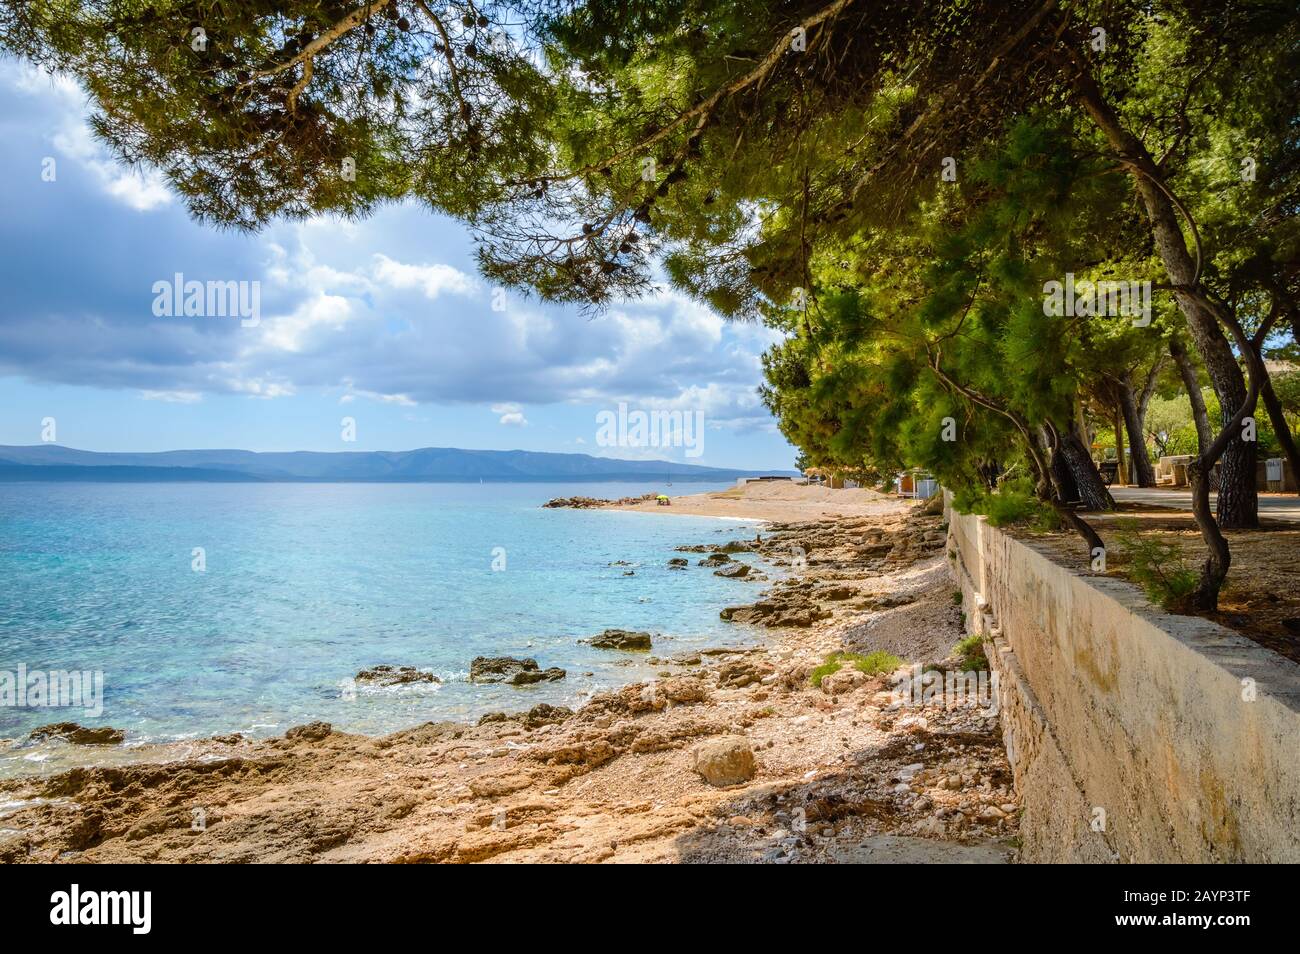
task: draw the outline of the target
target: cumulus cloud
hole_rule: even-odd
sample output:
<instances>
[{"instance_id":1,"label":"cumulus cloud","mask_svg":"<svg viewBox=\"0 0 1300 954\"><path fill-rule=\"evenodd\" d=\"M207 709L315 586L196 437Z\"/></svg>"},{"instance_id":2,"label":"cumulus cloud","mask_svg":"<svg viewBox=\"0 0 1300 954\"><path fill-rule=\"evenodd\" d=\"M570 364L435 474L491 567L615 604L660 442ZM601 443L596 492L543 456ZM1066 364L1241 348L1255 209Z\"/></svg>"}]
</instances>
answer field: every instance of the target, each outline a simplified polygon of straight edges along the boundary
<instances>
[{"instance_id":1,"label":"cumulus cloud","mask_svg":"<svg viewBox=\"0 0 1300 954\"><path fill-rule=\"evenodd\" d=\"M111 164L86 132L80 90L8 68L0 70L0 130L8 146L0 155L0 176L14 183L38 178L39 159L53 144L82 175L61 168L58 184L15 191L13 207L0 222L0 240L11 251L5 321L0 324L0 372L39 381L128 389L149 401L192 403L211 393L273 399L319 389L345 403L362 400L405 406L458 403L491 407L501 426L527 427L524 407L560 404L702 410L710 427L764 427L771 423L754 392L762 376L758 356L776 338L765 328L729 325L707 307L668 289L593 319L510 292L501 300L473 271L470 239L461 227L413 205L388 206L366 222L339 223L329 219L278 225L255 237L217 232L194 223L158 182ZM260 282L261 321L247 328L236 318L157 318L150 312L151 284L181 271L187 279Z\"/></svg>"},{"instance_id":2,"label":"cumulus cloud","mask_svg":"<svg viewBox=\"0 0 1300 954\"><path fill-rule=\"evenodd\" d=\"M506 426L524 427L529 424L522 411L522 406L512 402L492 404L491 408L492 412L500 415L499 424Z\"/></svg>"},{"instance_id":3,"label":"cumulus cloud","mask_svg":"<svg viewBox=\"0 0 1300 954\"><path fill-rule=\"evenodd\" d=\"M375 254L374 276L377 281L398 289L419 288L428 299L436 299L444 292L466 295L473 289L475 284L472 278L449 265L439 263L431 264L409 264L395 261L382 254Z\"/></svg>"},{"instance_id":4,"label":"cumulus cloud","mask_svg":"<svg viewBox=\"0 0 1300 954\"><path fill-rule=\"evenodd\" d=\"M4 72L12 88L24 95L52 100L54 104L55 127L46 134L56 153L54 170L57 182L58 160L63 159L78 165L91 173L105 194L136 211L148 211L170 203L173 197L160 173L152 169L128 169L113 161L105 148L95 140L83 111L84 93L67 77L52 77L30 65L7 63Z\"/></svg>"}]
</instances>

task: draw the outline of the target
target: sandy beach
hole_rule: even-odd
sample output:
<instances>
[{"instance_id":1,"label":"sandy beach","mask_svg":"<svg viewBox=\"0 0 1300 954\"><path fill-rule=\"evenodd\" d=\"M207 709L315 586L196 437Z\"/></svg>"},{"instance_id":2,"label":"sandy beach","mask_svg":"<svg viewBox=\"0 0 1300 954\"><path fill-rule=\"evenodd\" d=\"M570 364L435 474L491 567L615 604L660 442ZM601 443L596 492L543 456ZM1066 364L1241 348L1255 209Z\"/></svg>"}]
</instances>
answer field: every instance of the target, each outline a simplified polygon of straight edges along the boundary
<instances>
[{"instance_id":1,"label":"sandy beach","mask_svg":"<svg viewBox=\"0 0 1300 954\"><path fill-rule=\"evenodd\" d=\"M723 612L768 634L762 646L661 656L649 650L658 677L598 695L577 711L528 703L528 688L519 688L519 711L488 715L478 724L428 723L379 738L345 734L316 722L261 742L227 737L149 753L157 762L88 767L0 784L0 862L70 862L625 862L1006 861L1015 857L1017 809L996 716L976 705L914 705L895 697L889 672L862 672L856 661L883 650L905 663L952 665L962 620L947 571L942 517L870 491L836 491L773 482L725 492L675 497L671 506L633 505L637 511L764 520L760 541L736 541L715 557L716 543L682 539L683 573L739 573L737 606ZM859 653L826 665L830 653Z\"/></svg>"},{"instance_id":2,"label":"sandy beach","mask_svg":"<svg viewBox=\"0 0 1300 954\"><path fill-rule=\"evenodd\" d=\"M621 506L617 509L689 516L719 517L791 523L895 513L899 510L899 501L869 489L832 490L823 486L795 484L792 480L752 481L743 486L724 491L673 496L671 506L660 506L651 501Z\"/></svg>"}]
</instances>

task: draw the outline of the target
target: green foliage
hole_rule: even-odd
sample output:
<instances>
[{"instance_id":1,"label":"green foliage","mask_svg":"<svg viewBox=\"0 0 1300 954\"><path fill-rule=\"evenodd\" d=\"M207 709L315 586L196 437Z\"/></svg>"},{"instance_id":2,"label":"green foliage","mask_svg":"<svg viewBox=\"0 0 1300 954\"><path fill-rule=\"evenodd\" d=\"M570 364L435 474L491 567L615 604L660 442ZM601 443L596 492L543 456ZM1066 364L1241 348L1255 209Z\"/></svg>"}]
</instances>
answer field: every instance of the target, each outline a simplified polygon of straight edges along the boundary
<instances>
[{"instance_id":1,"label":"green foliage","mask_svg":"<svg viewBox=\"0 0 1300 954\"><path fill-rule=\"evenodd\" d=\"M1200 574L1188 564L1176 545L1162 541L1149 533L1144 534L1136 521L1122 521L1114 536L1129 565L1129 574L1143 589L1151 600L1170 612L1183 613L1188 611L1190 598L1199 583Z\"/></svg>"},{"instance_id":2,"label":"green foliage","mask_svg":"<svg viewBox=\"0 0 1300 954\"><path fill-rule=\"evenodd\" d=\"M972 634L958 642L954 648L954 652L958 658L958 667L960 671L982 671L987 670L989 665L985 651L983 636L979 634Z\"/></svg>"},{"instance_id":3,"label":"green foliage","mask_svg":"<svg viewBox=\"0 0 1300 954\"><path fill-rule=\"evenodd\" d=\"M661 276L731 318L764 320L781 338L764 357L762 398L805 463L887 478L904 467L926 468L994 524L1053 525L1055 515L1032 498L1045 493L1043 435L1104 423L1117 383L1143 378L1182 319L1170 293L1156 292L1152 324L1044 312L1046 281L1118 279L1169 284L1129 170L1078 98L1077 67L1158 162L1195 223L1202 282L1213 299L1229 303L1249 335L1277 308L1299 329L1293 303L1300 297L1300 146L1293 105L1300 100L1300 18L1288 3L1234 2L1229 15L1203 0L1064 4L897 0L851 5L822 22L823 6L738 0L675 0L368 3L361 0L19 0L0 6L0 47L81 82L90 94L95 132L122 160L158 166L200 219L248 230L280 218L366 215L385 202L412 200L467 222L479 242L479 267L490 280L596 309L651 290ZM1156 452L1195 449L1194 431L1154 402ZM1105 56L1086 52L1090 25L1107 23ZM1294 419L1300 386L1291 376L1277 388ZM1261 451L1278 447L1265 415L1257 414ZM809 21L806 52L789 48L792 27ZM1030 484L990 488L1006 472L1030 474ZM1280 323L1264 345L1289 355ZM196 23L208 31L205 50L189 43ZM956 159L956 181L941 176L945 158Z\"/></svg>"},{"instance_id":4,"label":"green foliage","mask_svg":"<svg viewBox=\"0 0 1300 954\"><path fill-rule=\"evenodd\" d=\"M840 658L851 663L859 671L869 675L878 675L893 672L901 666L903 661L899 657L882 650L877 650L866 654L848 653L843 653Z\"/></svg>"},{"instance_id":5,"label":"green foliage","mask_svg":"<svg viewBox=\"0 0 1300 954\"><path fill-rule=\"evenodd\" d=\"M849 664L864 674L871 676L892 672L899 668L903 662L900 658L881 649L866 654L844 651L832 652L825 657L824 663L813 669L810 675L810 682L813 687L820 687L826 677L841 670L845 664Z\"/></svg>"},{"instance_id":6,"label":"green foliage","mask_svg":"<svg viewBox=\"0 0 1300 954\"><path fill-rule=\"evenodd\" d=\"M840 671L843 667L842 663L837 660L830 660L812 669L810 676L810 684L815 688L820 688L823 680L828 676Z\"/></svg>"},{"instance_id":7,"label":"green foliage","mask_svg":"<svg viewBox=\"0 0 1300 954\"><path fill-rule=\"evenodd\" d=\"M1000 527L1021 525L1044 531L1051 531L1059 528L1059 518L1052 508L1037 498L1026 480L1022 478L1004 482L994 491L972 486L963 487L954 494L953 506L960 512L985 515L992 526Z\"/></svg>"}]
</instances>

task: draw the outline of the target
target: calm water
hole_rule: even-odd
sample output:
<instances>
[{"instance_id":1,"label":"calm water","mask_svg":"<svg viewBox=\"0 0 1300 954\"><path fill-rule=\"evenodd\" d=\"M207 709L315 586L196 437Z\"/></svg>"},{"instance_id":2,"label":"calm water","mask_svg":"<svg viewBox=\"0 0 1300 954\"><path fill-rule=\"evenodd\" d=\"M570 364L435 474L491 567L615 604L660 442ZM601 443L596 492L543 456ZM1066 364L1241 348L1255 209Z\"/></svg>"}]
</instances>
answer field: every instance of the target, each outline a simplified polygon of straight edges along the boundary
<instances>
[{"instance_id":1,"label":"calm water","mask_svg":"<svg viewBox=\"0 0 1300 954\"><path fill-rule=\"evenodd\" d=\"M670 572L666 565L678 544L717 542L754 535L753 523L634 513L540 509L543 500L572 493L612 498L664 488L629 484L272 484L0 484L0 669L103 670L105 712L96 720L75 709L0 707L0 737L17 737L39 724L65 720L124 728L130 741L166 741L236 731L266 736L317 718L349 731L379 733L429 720L472 719L495 708L517 710L542 701L573 705L592 691L649 675L643 656L593 650L576 641L611 626L663 632L655 651L665 654L710 644L752 642L754 634L718 620L720 607L753 598L758 584L717 578L704 568ZM524 688L472 685L465 681L471 658L483 654L528 656L570 672L563 682ZM442 686L344 690L359 669L381 663L416 666L440 675ZM191 570L194 547L206 550L206 572ZM717 486L679 483L674 492L700 492ZM634 577L611 562L631 561Z\"/></svg>"}]
</instances>

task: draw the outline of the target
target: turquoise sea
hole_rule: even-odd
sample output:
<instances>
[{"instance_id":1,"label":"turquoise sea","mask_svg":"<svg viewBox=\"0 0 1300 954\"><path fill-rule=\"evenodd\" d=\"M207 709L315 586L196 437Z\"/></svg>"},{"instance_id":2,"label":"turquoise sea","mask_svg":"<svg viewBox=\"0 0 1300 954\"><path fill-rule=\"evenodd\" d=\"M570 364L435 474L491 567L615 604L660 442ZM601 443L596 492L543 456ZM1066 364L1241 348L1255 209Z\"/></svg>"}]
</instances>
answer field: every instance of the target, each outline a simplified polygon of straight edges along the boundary
<instances>
[{"instance_id":1,"label":"turquoise sea","mask_svg":"<svg viewBox=\"0 0 1300 954\"><path fill-rule=\"evenodd\" d=\"M720 578L693 564L685 573L666 568L676 545L753 537L755 523L654 514L540 508L548 498L573 495L616 497L666 490L661 484L0 484L0 670L96 670L104 672L104 713L95 719L76 709L0 706L0 738L19 738L38 725L64 720L125 729L129 743L171 741L237 731L263 737L318 718L350 732L381 733L431 720L473 719L490 710L520 710L541 701L574 706L593 691L652 675L644 656L591 649L577 641L612 626L663 633L654 652L666 654L708 645L753 643L756 634L718 619L724 605L752 600L759 584ZM521 688L467 683L468 663L477 655L533 656L540 664L569 670L564 681ZM348 682L360 669L382 663L416 666L437 673L443 684L348 691ZM671 493L697 493L719 486L678 483ZM207 569L194 571L194 549L202 547Z\"/></svg>"}]
</instances>

